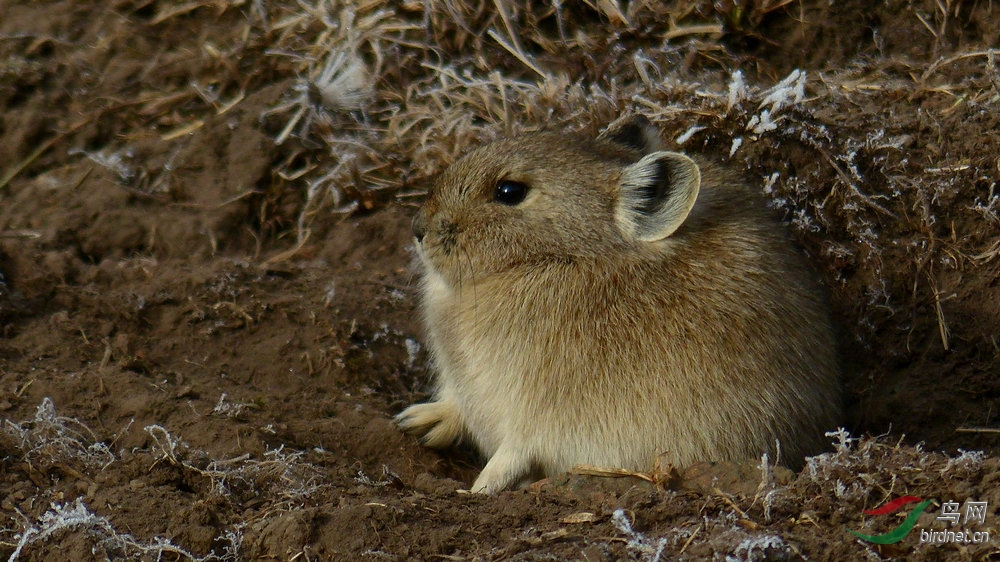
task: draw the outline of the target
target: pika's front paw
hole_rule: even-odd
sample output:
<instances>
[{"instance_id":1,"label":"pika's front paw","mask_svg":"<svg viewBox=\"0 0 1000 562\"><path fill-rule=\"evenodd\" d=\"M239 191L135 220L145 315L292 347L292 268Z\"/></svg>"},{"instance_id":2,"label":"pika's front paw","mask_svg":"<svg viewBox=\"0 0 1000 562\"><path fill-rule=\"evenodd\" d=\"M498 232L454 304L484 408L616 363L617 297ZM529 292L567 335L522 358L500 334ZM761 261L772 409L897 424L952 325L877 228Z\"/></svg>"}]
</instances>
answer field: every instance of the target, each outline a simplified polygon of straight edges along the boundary
<instances>
[{"instance_id":1,"label":"pika's front paw","mask_svg":"<svg viewBox=\"0 0 1000 562\"><path fill-rule=\"evenodd\" d=\"M522 480L528 475L531 465L531 458L523 451L513 446L509 442L501 445L495 454L491 457L471 488L471 493L476 493L493 495L510 488Z\"/></svg>"},{"instance_id":2,"label":"pika's front paw","mask_svg":"<svg viewBox=\"0 0 1000 562\"><path fill-rule=\"evenodd\" d=\"M462 434L464 425L457 407L453 402L446 401L433 402L413 405L409 407L395 417L395 422L404 432L414 434L423 434L421 438L422 444L434 448L445 448L454 444Z\"/></svg>"}]
</instances>

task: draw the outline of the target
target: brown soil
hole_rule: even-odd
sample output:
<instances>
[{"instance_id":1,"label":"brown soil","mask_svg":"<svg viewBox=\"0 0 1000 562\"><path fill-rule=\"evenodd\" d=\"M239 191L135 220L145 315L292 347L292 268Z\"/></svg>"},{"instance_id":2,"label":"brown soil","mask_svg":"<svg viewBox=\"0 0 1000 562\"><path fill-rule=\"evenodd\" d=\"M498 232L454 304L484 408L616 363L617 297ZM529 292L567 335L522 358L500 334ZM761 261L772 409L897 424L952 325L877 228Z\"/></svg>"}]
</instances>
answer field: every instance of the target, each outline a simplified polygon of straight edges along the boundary
<instances>
[{"instance_id":1,"label":"brown soil","mask_svg":"<svg viewBox=\"0 0 1000 562\"><path fill-rule=\"evenodd\" d=\"M983 529L1000 536L1000 451L995 413L1000 410L1000 64L983 50L1000 43L1000 7L991 2L732 2L688 2L616 13L612 8L511 8L504 19L488 1L480 10L443 3L329 3L125 0L107 2L55 1L0 3L0 415L0 555L19 560L164 559L271 560L509 560L730 559L734 560L1000 559L1000 545L919 545L915 532L896 545L874 546L846 532L886 533L903 520L860 513L900 495L990 503ZM811 459L801 473L757 465L669 467L649 477L570 474L492 498L462 494L481 466L473 451L432 452L396 430L390 418L408 404L428 398L430 377L415 308L409 223L430 178L470 144L495 134L549 126L594 130L627 107L650 114L670 142L698 124L683 149L728 161L768 193L824 276L842 332L848 430L861 441L832 436L830 453ZM371 75L366 101L329 102L299 86L318 81L326 48L351 44ZM772 105L764 98L796 68L805 71L805 97ZM939 528L937 503L920 518L918 527ZM520 50L545 74L549 91L515 53ZM487 32L508 39L513 27L522 44L505 48ZM729 97L737 67L748 87ZM758 127L765 107L777 127Z\"/></svg>"}]
</instances>

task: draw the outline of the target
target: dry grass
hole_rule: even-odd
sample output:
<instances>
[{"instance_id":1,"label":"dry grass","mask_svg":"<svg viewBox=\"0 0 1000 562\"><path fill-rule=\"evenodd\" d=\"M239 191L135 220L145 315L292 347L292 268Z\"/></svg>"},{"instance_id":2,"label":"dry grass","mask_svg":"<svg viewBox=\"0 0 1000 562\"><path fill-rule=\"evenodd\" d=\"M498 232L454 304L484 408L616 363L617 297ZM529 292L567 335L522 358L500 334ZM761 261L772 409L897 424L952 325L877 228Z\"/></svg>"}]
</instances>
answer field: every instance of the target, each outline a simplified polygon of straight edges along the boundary
<instances>
[{"instance_id":1,"label":"dry grass","mask_svg":"<svg viewBox=\"0 0 1000 562\"><path fill-rule=\"evenodd\" d=\"M248 84L261 83L274 72L296 76L283 99L261 115L279 145L288 145L289 160L275 171L277 176L304 186L307 199L296 226L298 244L305 240L318 212L372 209L394 197L426 186L427 180L472 145L497 134L561 125L592 130L635 102L645 111L660 118L685 110L674 104L691 89L672 87L662 60L672 62L682 57L680 43L689 37L721 34L724 20L744 30L790 2L745 2L731 12L719 13L708 2L682 2L672 8L645 2L631 2L626 10L609 1L571 7L556 3L540 6L529 3L470 4L447 1L405 3L393 11L376 2L321 1L271 4L254 3L245 26L232 36L204 45L206 63L235 69L251 59L259 76L242 76L230 71L191 87L207 111L185 111L191 118L175 123L161 138L176 140L201 128L207 120L230 111L247 98ZM241 9L243 2L195 2L162 10L152 21L161 26L209 10L218 13ZM191 104L191 96L168 95L157 99L145 98L131 102L159 115ZM627 47L608 61L594 58L615 42L614 33ZM673 91L667 99L645 99L640 92L651 87ZM669 21L665 39L636 30ZM640 81L627 88L618 87L637 77ZM706 42L705 53L717 50Z\"/></svg>"},{"instance_id":2,"label":"dry grass","mask_svg":"<svg viewBox=\"0 0 1000 562\"><path fill-rule=\"evenodd\" d=\"M37 408L34 418L20 423L5 420L0 435L7 442L8 447L20 451L22 459L29 467L34 465L43 468L55 465L60 465L76 472L68 463L81 464L86 468L104 469L116 459L108 445L99 441L89 428L74 419L57 415L54 405L47 397Z\"/></svg>"},{"instance_id":3,"label":"dry grass","mask_svg":"<svg viewBox=\"0 0 1000 562\"><path fill-rule=\"evenodd\" d=\"M795 16L795 1L741 1L723 9L722 4L690 1L673 4L597 2L569 7L561 3L460 3L447 0L402 4L394 11L377 2L315 2L256 4L240 37L212 48L232 66L243 57L264 57L263 75L269 65L296 76L280 102L260 115L277 144L287 147L289 158L275 170L275 177L302 187L306 195L295 222L295 244L267 260L268 265L292 258L307 244L316 219L373 208L419 195L431 178L471 146L496 136L549 127L593 132L623 111L641 111L661 126L674 145L716 154L761 179L762 187L819 255L837 268L861 269L868 286L857 314L858 337L866 341L887 315L914 308L915 298L936 307L942 346L949 349L947 318L941 307L933 267L957 267L994 256L996 240L942 243L949 235L933 210L953 184L991 176L987 161L928 161L913 154L912 137L888 118L870 129L858 130L856 121L830 118L862 104L882 106L886 117L917 96L955 96L968 91L962 103L997 106L997 82L993 52L980 50L939 57L929 64L909 63L905 75L871 65L825 74L793 71L777 82L740 70L740 61L720 46L719 37L754 36L768 18ZM880 233L887 220L904 222L917 243L904 257L914 262L916 272L909 280L893 279L885 270L887 255L899 260L899 237L885 238ZM219 82L208 104L216 114L239 105L247 88ZM937 79L946 66L985 63L988 71L964 84L947 84ZM958 8L946 3L927 21L933 34L944 35ZM794 174L783 170L773 146L794 147L801 156ZM995 197L966 202L988 219L995 216ZM196 8L158 15L162 23ZM208 114L176 129L192 128ZM216 3L212 9L225 10L236 6Z\"/></svg>"},{"instance_id":4,"label":"dry grass","mask_svg":"<svg viewBox=\"0 0 1000 562\"><path fill-rule=\"evenodd\" d=\"M238 560L238 537L227 535L224 539L230 541L230 545L222 556L213 554L201 557L195 555L165 538L157 537L151 542L139 541L130 534L118 531L107 518L92 513L81 499L77 498L73 504L54 504L36 521L24 521L24 529L16 536L17 542L9 544L14 549L7 561L16 562L25 550L33 545L54 541L67 532L74 532L84 534L95 543L94 553L101 552L115 559L162 560L166 555L175 560L188 560L194 562L218 561L222 562Z\"/></svg>"},{"instance_id":5,"label":"dry grass","mask_svg":"<svg viewBox=\"0 0 1000 562\"><path fill-rule=\"evenodd\" d=\"M283 447L265 452L258 460L247 454L227 459L212 459L205 452L191 449L180 439L161 426L155 425L144 428L151 441L151 448L112 452L113 445L99 439L91 429L76 419L58 415L52 401L46 397L39 406L33 419L17 423L7 420L0 431L0 447L11 464L30 476L41 490L50 486L48 473L54 471L75 479L93 483L103 471L122 471L121 466L137 459L149 459L148 474L162 462L208 482L208 496L235 503L253 500L263 506L254 517L226 529L218 538L221 553L198 557L163 537L144 542L118 529L108 518L94 513L80 496L71 504L52 499L47 510L35 520L21 513L19 520L0 530L0 543L14 550L9 562L18 560L22 552L34 545L53 541L67 533L82 533L99 549L116 559L161 559L168 554L172 559L201 560L238 560L244 528L299 508L324 487L322 469L305 461L303 451L286 451Z\"/></svg>"},{"instance_id":6,"label":"dry grass","mask_svg":"<svg viewBox=\"0 0 1000 562\"><path fill-rule=\"evenodd\" d=\"M204 452L190 450L186 444L161 426L154 425L144 428L151 438L154 444L149 453L158 459L153 464L164 462L208 480L213 494L225 498L231 497L242 500L275 494L282 499L274 507L284 510L291 509L319 490L322 472L317 468L302 461L303 453L298 451L285 451L283 447L265 452L262 459L254 459L248 454L229 459L217 460L208 458Z\"/></svg>"},{"instance_id":7,"label":"dry grass","mask_svg":"<svg viewBox=\"0 0 1000 562\"><path fill-rule=\"evenodd\" d=\"M878 239L883 219L905 219L926 239L924 255L909 256L919 265L914 281L923 283L925 266L949 251L961 263L993 256L996 239L973 247L935 243L946 236L932 210L947 182L991 176L993 161L916 163L906 131L890 125L857 131L854 123L829 118L863 103L883 106L886 115L919 96L953 96L960 103L996 107L1000 91L993 50L977 50L936 57L931 63L907 62L904 73L870 64L827 74L794 71L777 81L753 72L720 41L760 36L765 21L799 16L801 8L794 0L745 0L729 3L688 0L674 3L597 1L579 4L512 2L463 3L441 0L388 7L379 2L322 0L268 3L219 0L161 6L151 21L155 26L184 25L183 18L246 14L230 35L202 44L203 79L184 90L154 94L152 85L104 110L135 110L135 119L166 115L187 116L167 123L162 139L181 139L244 103L253 92L281 80L288 86L281 100L259 115L265 128L287 156L277 165L260 211L262 225L284 225L266 199L293 184L306 193L294 221L294 243L267 263L289 259L305 246L317 218L375 208L420 194L433 176L471 146L496 136L549 127L593 132L623 111L641 111L657 123L677 146L713 153L756 175L774 201L804 235L823 238L821 253L832 262L848 260L871 268L870 307L906 302L902 295L893 295L881 264L890 241ZM912 11L935 37L944 37L960 12L958 3L938 2L931 12ZM776 167L769 147L790 145L813 153L807 167L790 174ZM937 80L944 68L962 64L985 65L986 71L960 85ZM995 196L969 201L968 206L995 219ZM5 174L0 189L39 155L34 154Z\"/></svg>"}]
</instances>

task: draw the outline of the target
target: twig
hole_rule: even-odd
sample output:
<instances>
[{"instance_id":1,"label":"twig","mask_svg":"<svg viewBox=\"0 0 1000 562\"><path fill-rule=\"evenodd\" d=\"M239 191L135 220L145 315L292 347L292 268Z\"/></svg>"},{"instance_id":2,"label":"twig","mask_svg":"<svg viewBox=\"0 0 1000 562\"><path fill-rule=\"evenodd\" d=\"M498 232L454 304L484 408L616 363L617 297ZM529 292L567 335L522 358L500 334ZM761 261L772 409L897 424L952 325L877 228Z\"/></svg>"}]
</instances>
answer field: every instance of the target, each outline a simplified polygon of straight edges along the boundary
<instances>
[{"instance_id":1,"label":"twig","mask_svg":"<svg viewBox=\"0 0 1000 562\"><path fill-rule=\"evenodd\" d=\"M941 303L940 293L937 287L937 283L928 271L927 275L928 281L934 297L935 311L938 322L939 332L945 352L950 349L949 342L950 329L948 328Z\"/></svg>"},{"instance_id":2,"label":"twig","mask_svg":"<svg viewBox=\"0 0 1000 562\"><path fill-rule=\"evenodd\" d=\"M612 478L625 478L632 477L647 481L651 483L655 481L651 475L639 472L635 472L620 468L607 468L590 465L577 465L569 470L570 473L579 475Z\"/></svg>"},{"instance_id":3,"label":"twig","mask_svg":"<svg viewBox=\"0 0 1000 562\"><path fill-rule=\"evenodd\" d=\"M210 205L198 203L189 203L185 202L179 203L173 203L172 206L183 208L213 210L219 209L248 197L252 195L262 193L256 189L249 189L225 200L219 203Z\"/></svg>"},{"instance_id":4,"label":"twig","mask_svg":"<svg viewBox=\"0 0 1000 562\"><path fill-rule=\"evenodd\" d=\"M973 427L959 427L954 431L961 433L969 433L992 434L1000 434L1000 428Z\"/></svg>"},{"instance_id":5,"label":"twig","mask_svg":"<svg viewBox=\"0 0 1000 562\"><path fill-rule=\"evenodd\" d=\"M0 179L0 191L16 176L57 142L89 123L93 119L87 119L77 124L72 126L67 130L57 134L37 147L29 156L17 164Z\"/></svg>"},{"instance_id":6,"label":"twig","mask_svg":"<svg viewBox=\"0 0 1000 562\"><path fill-rule=\"evenodd\" d=\"M978 51L956 55L945 59L940 59L934 63L921 75L920 82L924 83L928 78L942 67L964 59L983 56L989 57L997 51L994 50L986 50L982 51Z\"/></svg>"},{"instance_id":7,"label":"twig","mask_svg":"<svg viewBox=\"0 0 1000 562\"><path fill-rule=\"evenodd\" d=\"M37 231L27 230L8 230L6 231L0 231L0 239L5 238L37 239L41 237L41 233Z\"/></svg>"},{"instance_id":8,"label":"twig","mask_svg":"<svg viewBox=\"0 0 1000 562\"><path fill-rule=\"evenodd\" d=\"M305 229L304 232L297 244L293 247L276 255L269 258L262 263L261 267L266 270L272 267L276 264L291 258L299 252L305 245L309 238L311 233L311 229Z\"/></svg>"},{"instance_id":9,"label":"twig","mask_svg":"<svg viewBox=\"0 0 1000 562\"><path fill-rule=\"evenodd\" d=\"M970 257L981 264L985 264L1000 255L1000 240L997 240L990 248L979 254L971 256Z\"/></svg>"},{"instance_id":10,"label":"twig","mask_svg":"<svg viewBox=\"0 0 1000 562\"><path fill-rule=\"evenodd\" d=\"M1000 95L1000 72L998 72L996 61L996 55L997 51L991 49L987 55L987 72L993 88L996 94Z\"/></svg>"},{"instance_id":11,"label":"twig","mask_svg":"<svg viewBox=\"0 0 1000 562\"><path fill-rule=\"evenodd\" d=\"M724 30L722 24L705 24L701 25L693 25L681 27L675 27L664 34L664 38L669 40L690 35L711 35L722 34Z\"/></svg>"},{"instance_id":12,"label":"twig","mask_svg":"<svg viewBox=\"0 0 1000 562\"><path fill-rule=\"evenodd\" d=\"M835 171L841 179L865 204L882 213L894 219L899 219L895 214L874 202L869 197L862 193L855 183L839 166L825 149L817 145L816 148Z\"/></svg>"},{"instance_id":13,"label":"twig","mask_svg":"<svg viewBox=\"0 0 1000 562\"><path fill-rule=\"evenodd\" d=\"M704 525L700 524L695 530L689 537L685 542L679 552L679 554L683 554L688 547L699 533Z\"/></svg>"},{"instance_id":14,"label":"twig","mask_svg":"<svg viewBox=\"0 0 1000 562\"><path fill-rule=\"evenodd\" d=\"M172 131L167 132L161 136L161 139L165 141L169 141L192 133L203 126L205 121L201 120L195 120L195 121Z\"/></svg>"},{"instance_id":15,"label":"twig","mask_svg":"<svg viewBox=\"0 0 1000 562\"><path fill-rule=\"evenodd\" d=\"M202 7L212 5L208 2L196 1L184 5L171 7L157 14L157 15L151 22L152 25L157 25L167 20L190 12Z\"/></svg>"},{"instance_id":16,"label":"twig","mask_svg":"<svg viewBox=\"0 0 1000 562\"><path fill-rule=\"evenodd\" d=\"M545 73L537 66L524 54L518 50L491 28L487 34L496 41L506 50L526 66L544 79L548 79L548 75Z\"/></svg>"}]
</instances>

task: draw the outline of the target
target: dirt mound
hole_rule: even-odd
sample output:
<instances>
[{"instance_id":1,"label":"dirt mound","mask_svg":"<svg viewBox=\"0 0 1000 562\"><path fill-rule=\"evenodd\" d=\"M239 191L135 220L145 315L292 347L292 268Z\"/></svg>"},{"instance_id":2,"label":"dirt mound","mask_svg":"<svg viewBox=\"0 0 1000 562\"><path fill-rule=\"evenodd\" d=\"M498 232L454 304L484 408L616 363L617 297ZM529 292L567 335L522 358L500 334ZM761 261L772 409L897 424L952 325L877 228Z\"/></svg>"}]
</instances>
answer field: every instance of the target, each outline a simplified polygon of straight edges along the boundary
<instances>
[{"instance_id":1,"label":"dirt mound","mask_svg":"<svg viewBox=\"0 0 1000 562\"><path fill-rule=\"evenodd\" d=\"M0 551L12 560L159 559L516 559L856 559L870 557L994 559L997 543L922 544L919 530L942 530L945 502L988 502L983 524L961 527L996 534L1000 341L1000 71L1000 18L990 2L786 2L568 3L172 2L125 0L109 3L52 0L0 5L0 480ZM815 458L798 474L762 463L669 467L647 476L573 473L493 498L462 495L481 465L470 450L435 454L397 431L389 420L404 406L427 397L429 377L414 300L409 221L431 177L473 144L498 135L548 128L595 131L625 109L642 111L662 128L667 145L730 163L767 195L801 241L826 281L841 329L850 433L885 436L858 440L833 432L831 452ZM905 519L861 513L905 495L933 499L902 542L881 545L855 537L890 532Z\"/></svg>"}]
</instances>

